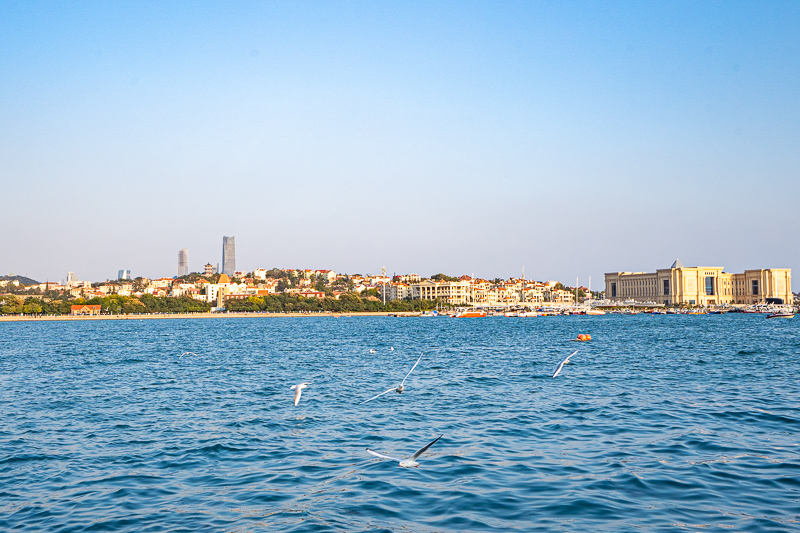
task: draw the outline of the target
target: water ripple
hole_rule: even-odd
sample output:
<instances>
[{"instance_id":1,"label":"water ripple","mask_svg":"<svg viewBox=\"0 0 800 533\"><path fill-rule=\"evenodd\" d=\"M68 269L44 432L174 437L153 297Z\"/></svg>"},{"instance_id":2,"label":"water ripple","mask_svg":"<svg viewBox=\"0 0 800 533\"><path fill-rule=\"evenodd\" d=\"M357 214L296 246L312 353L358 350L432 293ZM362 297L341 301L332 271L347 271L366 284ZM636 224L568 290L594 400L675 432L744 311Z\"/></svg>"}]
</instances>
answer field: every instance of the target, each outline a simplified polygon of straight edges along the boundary
<instances>
[{"instance_id":1,"label":"water ripple","mask_svg":"<svg viewBox=\"0 0 800 533\"><path fill-rule=\"evenodd\" d=\"M0 323L0 531L106 531L588 531L675 530L794 531L800 529L800 381L796 321L773 325L759 316L728 315L689 317L664 315L471 320L367 318L181 320L59 323ZM408 470L365 453L367 447L404 458L440 434L445 436L420 458L420 468ZM419 354L425 354L402 395L389 394L365 405L359 403L399 381ZM593 335L556 380L550 377L556 364L574 349L577 331ZM298 407L292 407L290 383L311 382ZM198 355L179 358L187 350Z\"/></svg>"}]
</instances>

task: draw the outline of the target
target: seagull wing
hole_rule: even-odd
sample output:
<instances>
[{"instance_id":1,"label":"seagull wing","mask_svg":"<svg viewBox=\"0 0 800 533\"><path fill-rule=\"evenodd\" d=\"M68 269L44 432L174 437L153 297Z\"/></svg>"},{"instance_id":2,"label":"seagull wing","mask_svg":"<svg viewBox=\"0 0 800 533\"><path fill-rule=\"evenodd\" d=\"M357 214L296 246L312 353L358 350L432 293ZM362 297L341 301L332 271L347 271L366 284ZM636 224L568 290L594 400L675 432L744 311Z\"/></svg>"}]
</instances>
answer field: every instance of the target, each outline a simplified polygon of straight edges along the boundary
<instances>
[{"instance_id":1,"label":"seagull wing","mask_svg":"<svg viewBox=\"0 0 800 533\"><path fill-rule=\"evenodd\" d=\"M387 459L394 460L400 462L404 461L401 459L386 455L376 452L370 449L365 450L371 454L377 457Z\"/></svg>"},{"instance_id":2,"label":"seagull wing","mask_svg":"<svg viewBox=\"0 0 800 533\"><path fill-rule=\"evenodd\" d=\"M440 437L439 437L428 444L419 450L410 457L411 460L416 460L420 455L426 451L436 442L444 435L440 435Z\"/></svg>"},{"instance_id":3,"label":"seagull wing","mask_svg":"<svg viewBox=\"0 0 800 533\"><path fill-rule=\"evenodd\" d=\"M300 386L296 386L294 398L294 403L295 407L299 403L301 396L303 388L303 387Z\"/></svg>"},{"instance_id":4,"label":"seagull wing","mask_svg":"<svg viewBox=\"0 0 800 533\"><path fill-rule=\"evenodd\" d=\"M411 369L402 381L400 386L404 385L404 384L406 380L416 367L421 359L422 357L422 353Z\"/></svg>"},{"instance_id":5,"label":"seagull wing","mask_svg":"<svg viewBox=\"0 0 800 533\"><path fill-rule=\"evenodd\" d=\"M395 390L395 388L391 388L363 402L361 402L362 404L373 400L383 395L393 391Z\"/></svg>"},{"instance_id":6,"label":"seagull wing","mask_svg":"<svg viewBox=\"0 0 800 533\"><path fill-rule=\"evenodd\" d=\"M552 377L554 378L560 373L563 368L563 366L569 362L569 359L577 353L578 353L578 350L577 350L568 356L559 364Z\"/></svg>"}]
</instances>

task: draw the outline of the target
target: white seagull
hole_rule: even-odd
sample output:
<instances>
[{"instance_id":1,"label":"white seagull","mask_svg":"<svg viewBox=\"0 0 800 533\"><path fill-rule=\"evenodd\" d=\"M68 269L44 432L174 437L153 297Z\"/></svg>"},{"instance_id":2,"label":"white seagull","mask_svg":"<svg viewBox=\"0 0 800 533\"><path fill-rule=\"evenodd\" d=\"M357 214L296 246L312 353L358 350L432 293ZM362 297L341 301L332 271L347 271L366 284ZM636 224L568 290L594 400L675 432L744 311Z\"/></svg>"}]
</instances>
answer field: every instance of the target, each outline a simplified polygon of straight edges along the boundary
<instances>
[{"instance_id":1,"label":"white seagull","mask_svg":"<svg viewBox=\"0 0 800 533\"><path fill-rule=\"evenodd\" d=\"M569 359L577 353L578 353L578 350L577 350L568 356L559 364L552 377L554 378L560 373L564 366L564 365L569 363Z\"/></svg>"},{"instance_id":2,"label":"white seagull","mask_svg":"<svg viewBox=\"0 0 800 533\"><path fill-rule=\"evenodd\" d=\"M290 390L295 390L294 399L294 406L297 406L300 400L303 389L308 387L310 385L307 383L300 383L290 387Z\"/></svg>"},{"instance_id":3,"label":"white seagull","mask_svg":"<svg viewBox=\"0 0 800 533\"><path fill-rule=\"evenodd\" d=\"M392 347L394 346L390 347L390 351L394 351L394 347Z\"/></svg>"},{"instance_id":4,"label":"white seagull","mask_svg":"<svg viewBox=\"0 0 800 533\"><path fill-rule=\"evenodd\" d=\"M419 465L416 461L417 458L427 450L444 435L440 435L440 436L416 452L411 456L405 459L398 458L382 454L369 449L365 450L369 453L380 458L399 461L399 466L407 468L412 467L418 467Z\"/></svg>"},{"instance_id":5,"label":"white seagull","mask_svg":"<svg viewBox=\"0 0 800 533\"><path fill-rule=\"evenodd\" d=\"M371 349L370 348L369 353L373 354L377 352L376 351L375 349Z\"/></svg>"},{"instance_id":6,"label":"white seagull","mask_svg":"<svg viewBox=\"0 0 800 533\"><path fill-rule=\"evenodd\" d=\"M366 403L379 397L390 392L395 391L398 393L402 393L404 389L404 384L406 380L416 367L421 359L422 353L420 356L406 376L405 376L400 385L395 388L391 388L361 403Z\"/></svg>"},{"instance_id":7,"label":"white seagull","mask_svg":"<svg viewBox=\"0 0 800 533\"><path fill-rule=\"evenodd\" d=\"M198 355L193 352L189 351L182 353L179 358L179 361L183 356L188 355Z\"/></svg>"}]
</instances>

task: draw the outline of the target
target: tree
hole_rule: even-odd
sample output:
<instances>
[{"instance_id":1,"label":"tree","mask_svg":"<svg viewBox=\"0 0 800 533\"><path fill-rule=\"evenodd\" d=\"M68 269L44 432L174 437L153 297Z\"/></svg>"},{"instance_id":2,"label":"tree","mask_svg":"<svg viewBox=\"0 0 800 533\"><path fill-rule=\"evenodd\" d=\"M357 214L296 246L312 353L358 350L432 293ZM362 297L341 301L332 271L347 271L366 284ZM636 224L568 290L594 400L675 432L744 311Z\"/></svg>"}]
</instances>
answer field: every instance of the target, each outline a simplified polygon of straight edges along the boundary
<instances>
[{"instance_id":1,"label":"tree","mask_svg":"<svg viewBox=\"0 0 800 533\"><path fill-rule=\"evenodd\" d=\"M458 281L458 278L456 277L449 276L442 273L437 273L439 274L432 275L429 279L436 281L443 281L454 282Z\"/></svg>"},{"instance_id":2,"label":"tree","mask_svg":"<svg viewBox=\"0 0 800 533\"><path fill-rule=\"evenodd\" d=\"M126 314L133 314L138 313L145 312L145 306L138 298L130 298L126 299L122 306L122 312Z\"/></svg>"},{"instance_id":3,"label":"tree","mask_svg":"<svg viewBox=\"0 0 800 533\"><path fill-rule=\"evenodd\" d=\"M13 295L9 294L3 297L0 297L0 313L5 314L18 314L23 312L23 303L22 299Z\"/></svg>"},{"instance_id":4,"label":"tree","mask_svg":"<svg viewBox=\"0 0 800 533\"><path fill-rule=\"evenodd\" d=\"M25 314L39 314L42 312L43 306L42 307L43 302L37 298L31 298L23 305L22 312Z\"/></svg>"}]
</instances>

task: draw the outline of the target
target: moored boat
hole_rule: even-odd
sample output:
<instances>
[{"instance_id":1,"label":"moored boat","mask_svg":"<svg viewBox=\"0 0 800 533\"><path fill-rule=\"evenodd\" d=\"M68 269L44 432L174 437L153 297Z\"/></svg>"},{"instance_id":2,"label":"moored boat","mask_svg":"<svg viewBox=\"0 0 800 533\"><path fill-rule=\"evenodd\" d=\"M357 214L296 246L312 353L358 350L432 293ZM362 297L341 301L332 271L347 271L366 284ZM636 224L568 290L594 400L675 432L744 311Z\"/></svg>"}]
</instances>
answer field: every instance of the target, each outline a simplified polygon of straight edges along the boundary
<instances>
[{"instance_id":1,"label":"moored boat","mask_svg":"<svg viewBox=\"0 0 800 533\"><path fill-rule=\"evenodd\" d=\"M482 318L487 316L487 313L485 311L478 309L466 309L455 314L453 318Z\"/></svg>"},{"instance_id":2,"label":"moored boat","mask_svg":"<svg viewBox=\"0 0 800 533\"><path fill-rule=\"evenodd\" d=\"M795 314L793 312L789 311L779 311L768 314L766 317L767 319L778 318L794 318Z\"/></svg>"}]
</instances>

